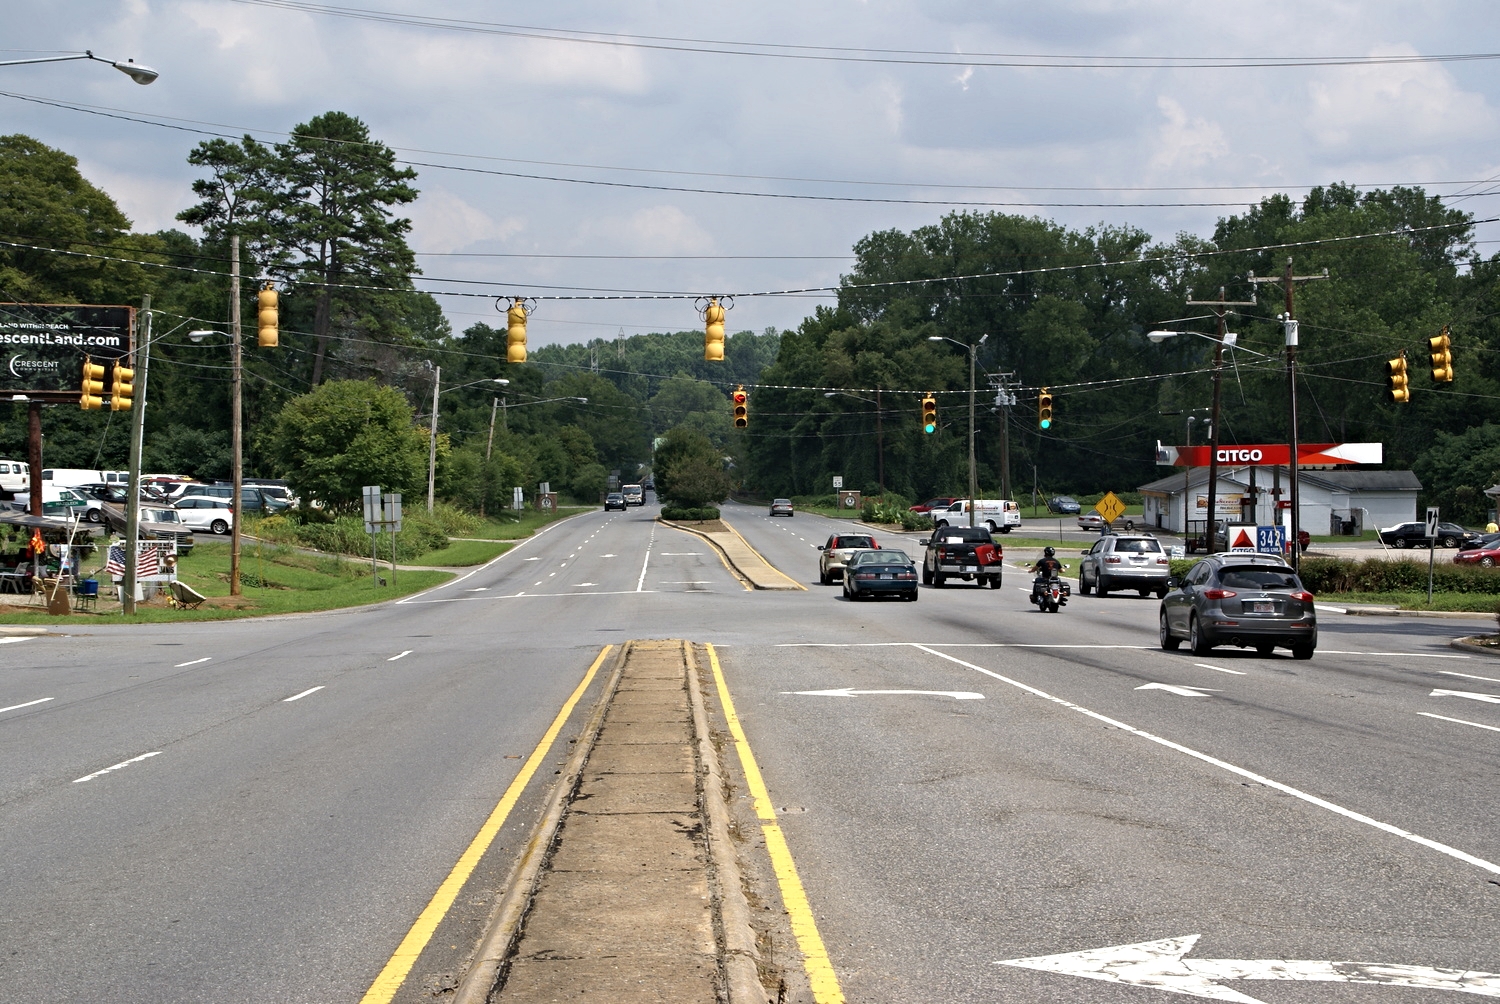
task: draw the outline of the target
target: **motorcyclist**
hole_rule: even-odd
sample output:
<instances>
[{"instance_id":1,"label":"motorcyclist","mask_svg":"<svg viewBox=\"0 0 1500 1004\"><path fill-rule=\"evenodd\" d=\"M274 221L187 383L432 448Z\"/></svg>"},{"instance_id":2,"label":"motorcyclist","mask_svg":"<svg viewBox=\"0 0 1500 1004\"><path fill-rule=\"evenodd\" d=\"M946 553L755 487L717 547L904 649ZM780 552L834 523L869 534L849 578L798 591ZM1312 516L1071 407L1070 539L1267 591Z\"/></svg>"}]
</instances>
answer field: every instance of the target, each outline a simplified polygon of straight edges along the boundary
<instances>
[{"instance_id":1,"label":"motorcyclist","mask_svg":"<svg viewBox=\"0 0 1500 1004\"><path fill-rule=\"evenodd\" d=\"M1055 558L1055 548L1048 546L1044 548L1043 555L1030 569L1038 578L1047 579L1060 576L1064 567L1062 562Z\"/></svg>"}]
</instances>

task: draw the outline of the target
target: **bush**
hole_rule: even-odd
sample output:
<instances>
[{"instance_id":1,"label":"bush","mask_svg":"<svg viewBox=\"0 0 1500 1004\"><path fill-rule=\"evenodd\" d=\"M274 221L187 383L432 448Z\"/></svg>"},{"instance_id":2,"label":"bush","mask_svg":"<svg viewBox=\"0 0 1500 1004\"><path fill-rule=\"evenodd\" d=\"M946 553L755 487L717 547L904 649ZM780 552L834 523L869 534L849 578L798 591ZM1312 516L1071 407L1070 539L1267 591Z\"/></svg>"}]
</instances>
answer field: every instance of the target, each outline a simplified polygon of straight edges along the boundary
<instances>
[{"instance_id":1,"label":"bush","mask_svg":"<svg viewBox=\"0 0 1500 1004\"><path fill-rule=\"evenodd\" d=\"M1355 592L1362 593L1407 593L1426 592L1428 577L1426 562L1410 560L1391 561L1375 558L1360 561L1330 558L1303 558L1300 564L1300 577L1306 589L1315 595ZM1434 565L1433 584L1435 592L1500 596L1500 569L1486 569L1475 566L1459 566L1451 563ZM1172 559L1170 566L1171 575L1182 577L1200 558Z\"/></svg>"},{"instance_id":2,"label":"bush","mask_svg":"<svg viewBox=\"0 0 1500 1004\"><path fill-rule=\"evenodd\" d=\"M287 513L259 520L256 531L260 537L274 542L331 553L364 556L371 553L371 536L365 532L362 516L343 516L328 521L320 516L313 522L302 522L297 514ZM471 517L449 507L437 507L431 516L423 509L403 512L403 529L396 537L396 559L398 563L449 546L449 534L444 525L444 521L472 533L476 526ZM382 533L379 545L379 558L388 560L390 556L390 539Z\"/></svg>"},{"instance_id":3,"label":"bush","mask_svg":"<svg viewBox=\"0 0 1500 1004\"><path fill-rule=\"evenodd\" d=\"M675 521L689 521L716 520L720 519L720 509L710 507L692 508L667 506L662 509L661 515L663 519Z\"/></svg>"}]
</instances>

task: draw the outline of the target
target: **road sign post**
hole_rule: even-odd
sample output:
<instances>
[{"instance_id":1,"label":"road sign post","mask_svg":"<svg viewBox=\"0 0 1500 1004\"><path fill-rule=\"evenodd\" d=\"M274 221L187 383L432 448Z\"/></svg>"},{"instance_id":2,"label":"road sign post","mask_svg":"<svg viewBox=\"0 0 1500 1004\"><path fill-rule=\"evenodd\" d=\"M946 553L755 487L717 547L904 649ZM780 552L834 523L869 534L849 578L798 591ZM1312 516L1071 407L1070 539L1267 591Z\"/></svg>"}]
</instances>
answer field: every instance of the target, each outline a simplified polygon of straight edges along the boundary
<instances>
[{"instance_id":1,"label":"road sign post","mask_svg":"<svg viewBox=\"0 0 1500 1004\"><path fill-rule=\"evenodd\" d=\"M1434 558L1436 539L1438 535L1439 513L1439 507L1428 507L1426 511L1426 534L1429 545L1429 571L1428 604L1432 605L1433 587Z\"/></svg>"}]
</instances>

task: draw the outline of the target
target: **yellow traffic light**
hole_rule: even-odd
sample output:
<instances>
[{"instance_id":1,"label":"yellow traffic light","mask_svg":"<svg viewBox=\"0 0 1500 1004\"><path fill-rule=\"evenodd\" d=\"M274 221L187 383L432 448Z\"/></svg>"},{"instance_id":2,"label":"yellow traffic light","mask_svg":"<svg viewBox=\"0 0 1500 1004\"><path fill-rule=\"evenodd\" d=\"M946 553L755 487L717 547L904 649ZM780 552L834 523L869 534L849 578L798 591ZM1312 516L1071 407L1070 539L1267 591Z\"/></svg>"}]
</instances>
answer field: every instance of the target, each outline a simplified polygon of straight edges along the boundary
<instances>
[{"instance_id":1,"label":"yellow traffic light","mask_svg":"<svg viewBox=\"0 0 1500 1004\"><path fill-rule=\"evenodd\" d=\"M1393 401L1399 403L1408 403L1410 399L1408 365L1404 351L1401 355L1387 362L1388 378L1388 393Z\"/></svg>"},{"instance_id":2,"label":"yellow traffic light","mask_svg":"<svg viewBox=\"0 0 1500 1004\"><path fill-rule=\"evenodd\" d=\"M722 361L724 357L725 331L724 323L726 315L726 311L717 298L710 298L707 306L704 311L705 329L704 358L708 361Z\"/></svg>"},{"instance_id":3,"label":"yellow traffic light","mask_svg":"<svg viewBox=\"0 0 1500 1004\"><path fill-rule=\"evenodd\" d=\"M735 428L746 428L748 424L748 396L742 385L738 385L732 395L733 407L733 423Z\"/></svg>"},{"instance_id":4,"label":"yellow traffic light","mask_svg":"<svg viewBox=\"0 0 1500 1004\"><path fill-rule=\"evenodd\" d=\"M102 395L104 388L104 366L92 363L91 357L86 356L82 365L82 372L80 398L80 409L85 410L97 410L103 407Z\"/></svg>"},{"instance_id":5,"label":"yellow traffic light","mask_svg":"<svg viewBox=\"0 0 1500 1004\"><path fill-rule=\"evenodd\" d=\"M112 373L110 410L115 411L129 410L132 406L134 369L124 366L122 361L118 359L113 364Z\"/></svg>"},{"instance_id":6,"label":"yellow traffic light","mask_svg":"<svg viewBox=\"0 0 1500 1004\"><path fill-rule=\"evenodd\" d=\"M1053 421L1053 396L1049 388L1042 387L1038 395L1038 424L1040 429L1049 430Z\"/></svg>"},{"instance_id":7,"label":"yellow traffic light","mask_svg":"<svg viewBox=\"0 0 1500 1004\"><path fill-rule=\"evenodd\" d=\"M261 291L257 294L258 308L258 347L277 347L279 343L279 324L278 295L273 286L272 282L268 280Z\"/></svg>"},{"instance_id":8,"label":"yellow traffic light","mask_svg":"<svg viewBox=\"0 0 1500 1004\"><path fill-rule=\"evenodd\" d=\"M507 363L524 363L527 359L527 310L523 299L516 296L507 311Z\"/></svg>"},{"instance_id":9,"label":"yellow traffic light","mask_svg":"<svg viewBox=\"0 0 1500 1004\"><path fill-rule=\"evenodd\" d=\"M938 425L937 404L934 396L930 392L921 398L922 426L925 434L932 434L936 432Z\"/></svg>"},{"instance_id":10,"label":"yellow traffic light","mask_svg":"<svg viewBox=\"0 0 1500 1004\"><path fill-rule=\"evenodd\" d=\"M1446 325L1439 336L1429 339L1431 371L1433 381L1437 383L1451 383L1454 378L1451 349L1451 341Z\"/></svg>"}]
</instances>

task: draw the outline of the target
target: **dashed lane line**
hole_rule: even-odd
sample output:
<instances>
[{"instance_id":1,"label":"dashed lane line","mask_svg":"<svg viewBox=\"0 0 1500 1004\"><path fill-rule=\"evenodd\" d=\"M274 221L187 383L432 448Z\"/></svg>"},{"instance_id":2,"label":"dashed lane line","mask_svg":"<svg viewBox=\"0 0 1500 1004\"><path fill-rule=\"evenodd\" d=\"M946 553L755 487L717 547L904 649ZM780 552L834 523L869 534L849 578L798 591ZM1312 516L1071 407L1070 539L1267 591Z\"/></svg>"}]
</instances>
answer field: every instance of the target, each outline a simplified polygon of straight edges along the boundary
<instances>
[{"instance_id":1,"label":"dashed lane line","mask_svg":"<svg viewBox=\"0 0 1500 1004\"><path fill-rule=\"evenodd\" d=\"M1489 682L1500 683L1500 678L1494 678L1461 673L1453 671L1439 671L1442 675L1446 675Z\"/></svg>"},{"instance_id":2,"label":"dashed lane line","mask_svg":"<svg viewBox=\"0 0 1500 1004\"><path fill-rule=\"evenodd\" d=\"M161 754L163 751L152 751L105 768L80 778L74 779L73 783L81 783L120 769L131 764L136 763Z\"/></svg>"},{"instance_id":3,"label":"dashed lane line","mask_svg":"<svg viewBox=\"0 0 1500 1004\"><path fill-rule=\"evenodd\" d=\"M49 697L31 701L16 705L0 708L0 713L16 710L40 704L54 700L54 698Z\"/></svg>"},{"instance_id":4,"label":"dashed lane line","mask_svg":"<svg viewBox=\"0 0 1500 1004\"><path fill-rule=\"evenodd\" d=\"M326 685L319 685L282 700L284 703L296 701L324 689Z\"/></svg>"},{"instance_id":5,"label":"dashed lane line","mask_svg":"<svg viewBox=\"0 0 1500 1004\"><path fill-rule=\"evenodd\" d=\"M175 665L173 668L182 668L203 663L210 661L212 657L204 657L199 659L193 660Z\"/></svg>"},{"instance_id":6,"label":"dashed lane line","mask_svg":"<svg viewBox=\"0 0 1500 1004\"><path fill-rule=\"evenodd\" d=\"M386 661L391 662L399 660L412 653L413 650L405 650L398 654L387 659Z\"/></svg>"},{"instance_id":7,"label":"dashed lane line","mask_svg":"<svg viewBox=\"0 0 1500 1004\"><path fill-rule=\"evenodd\" d=\"M1500 732L1500 727L1491 726L1460 719L1424 712L1418 712L1417 714L1427 717L1471 726L1491 731Z\"/></svg>"}]
</instances>

